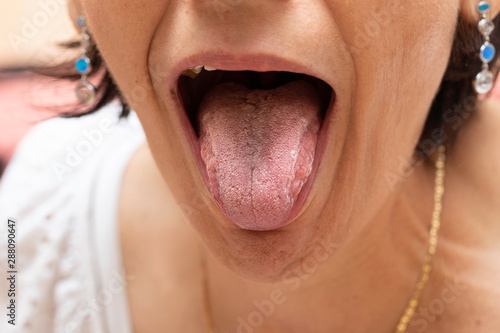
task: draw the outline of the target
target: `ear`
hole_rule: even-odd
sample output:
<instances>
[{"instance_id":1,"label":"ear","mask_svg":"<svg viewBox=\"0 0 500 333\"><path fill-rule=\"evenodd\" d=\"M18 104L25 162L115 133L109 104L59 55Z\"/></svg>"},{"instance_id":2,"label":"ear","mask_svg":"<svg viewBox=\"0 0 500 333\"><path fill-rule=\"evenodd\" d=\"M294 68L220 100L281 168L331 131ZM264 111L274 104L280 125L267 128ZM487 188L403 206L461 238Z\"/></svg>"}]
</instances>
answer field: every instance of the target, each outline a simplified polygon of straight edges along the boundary
<instances>
[{"instance_id":1,"label":"ear","mask_svg":"<svg viewBox=\"0 0 500 333\"><path fill-rule=\"evenodd\" d=\"M68 12L71 20L74 26L77 31L80 31L80 28L77 23L78 18L82 15L84 15L83 8L81 4L80 0L70 0L67 2L68 6Z\"/></svg>"},{"instance_id":2,"label":"ear","mask_svg":"<svg viewBox=\"0 0 500 333\"><path fill-rule=\"evenodd\" d=\"M480 19L481 16L478 11L478 4L483 1L478 0L461 0L461 6L460 11L461 15L467 22L472 23L477 23ZM500 12L500 0L490 0L488 1L484 1L490 4L491 8L488 14L488 18L493 20Z\"/></svg>"}]
</instances>

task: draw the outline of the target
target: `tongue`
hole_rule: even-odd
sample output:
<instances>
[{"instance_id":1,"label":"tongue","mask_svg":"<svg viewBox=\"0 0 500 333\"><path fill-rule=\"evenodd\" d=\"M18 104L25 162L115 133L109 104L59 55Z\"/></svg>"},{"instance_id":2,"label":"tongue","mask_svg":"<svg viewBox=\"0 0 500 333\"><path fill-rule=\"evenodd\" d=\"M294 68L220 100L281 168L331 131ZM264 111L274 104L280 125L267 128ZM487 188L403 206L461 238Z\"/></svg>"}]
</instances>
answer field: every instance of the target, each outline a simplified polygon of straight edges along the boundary
<instances>
[{"instance_id":1,"label":"tongue","mask_svg":"<svg viewBox=\"0 0 500 333\"><path fill-rule=\"evenodd\" d=\"M312 169L313 162L320 123L320 102L317 92L305 81L295 81L271 90L252 90L234 83L222 83L206 94L200 106L198 118L199 122L201 155L206 165L211 191L221 208L230 219L243 229L256 230L272 230L285 225L291 214L298 196Z\"/></svg>"}]
</instances>

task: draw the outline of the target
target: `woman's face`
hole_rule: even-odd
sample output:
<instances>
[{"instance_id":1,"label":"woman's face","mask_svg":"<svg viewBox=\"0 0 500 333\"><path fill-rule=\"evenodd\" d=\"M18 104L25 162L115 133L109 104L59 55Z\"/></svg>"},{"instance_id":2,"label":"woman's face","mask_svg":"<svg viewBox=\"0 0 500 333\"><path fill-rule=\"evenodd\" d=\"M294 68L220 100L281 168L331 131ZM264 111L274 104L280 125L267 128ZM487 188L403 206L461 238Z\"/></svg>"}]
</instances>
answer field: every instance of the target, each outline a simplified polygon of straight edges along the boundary
<instances>
[{"instance_id":1,"label":"woman's face","mask_svg":"<svg viewBox=\"0 0 500 333\"><path fill-rule=\"evenodd\" d=\"M386 202L400 179L401 161L410 160L448 61L461 1L359 0L305 0L283 1L257 0L162 0L81 0L78 4L87 19L88 27L120 89L141 120L157 165L186 216L218 258L238 273L257 279L277 280L286 269L299 262L325 243L344 244L355 238ZM322 80L334 89L328 105L329 92L319 91L314 80L283 74L249 74L242 71L303 73ZM203 72L195 79L185 77L179 81L182 72L199 64L237 73ZM473 1L462 1L462 13L472 13ZM202 92L189 96L179 92L196 88ZM219 84L232 79L240 85ZM193 121L189 120L183 105L188 108ZM195 100L194 106L188 105L186 99Z\"/></svg>"}]
</instances>

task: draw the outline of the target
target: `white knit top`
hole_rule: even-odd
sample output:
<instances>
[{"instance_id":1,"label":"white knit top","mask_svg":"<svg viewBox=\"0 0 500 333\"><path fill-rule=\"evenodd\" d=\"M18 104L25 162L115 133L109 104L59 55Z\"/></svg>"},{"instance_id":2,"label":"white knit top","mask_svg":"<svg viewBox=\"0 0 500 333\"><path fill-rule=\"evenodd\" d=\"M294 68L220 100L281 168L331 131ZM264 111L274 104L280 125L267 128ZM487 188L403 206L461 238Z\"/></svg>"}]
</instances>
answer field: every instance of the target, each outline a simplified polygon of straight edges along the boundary
<instances>
[{"instance_id":1,"label":"white knit top","mask_svg":"<svg viewBox=\"0 0 500 333\"><path fill-rule=\"evenodd\" d=\"M66 119L56 118L40 123L22 140L0 182L0 332L45 333L71 333L75 332L96 333L132 333L127 300L126 285L131 278L126 276L123 270L117 224L117 209L123 173L132 155L145 140L144 133L135 114L119 121L119 106L108 105L97 113L80 118ZM8 261L7 243L9 235L7 226L9 218L15 222L16 259L15 264L15 297L9 297L7 291L11 288ZM15 326L8 323L11 318L7 316L11 299L15 300Z\"/></svg>"}]
</instances>

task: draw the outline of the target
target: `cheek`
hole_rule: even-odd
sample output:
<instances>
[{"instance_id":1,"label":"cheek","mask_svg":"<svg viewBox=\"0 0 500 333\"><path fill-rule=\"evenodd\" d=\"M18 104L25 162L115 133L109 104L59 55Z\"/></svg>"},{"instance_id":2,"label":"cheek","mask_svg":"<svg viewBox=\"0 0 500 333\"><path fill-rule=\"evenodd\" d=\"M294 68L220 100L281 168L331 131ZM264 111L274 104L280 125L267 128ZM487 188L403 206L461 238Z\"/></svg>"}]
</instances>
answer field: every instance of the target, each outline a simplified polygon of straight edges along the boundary
<instances>
[{"instance_id":1,"label":"cheek","mask_svg":"<svg viewBox=\"0 0 500 333\"><path fill-rule=\"evenodd\" d=\"M449 59L457 16L458 3L441 5L437 1L431 0L425 2L398 0L388 0L357 3L362 10L352 17L337 17L352 56L356 83L355 88L352 93L353 111L352 131L358 134L357 144L364 146L365 153L373 163L385 163L388 155L409 156L413 151L422 130L433 99L438 90Z\"/></svg>"},{"instance_id":2,"label":"cheek","mask_svg":"<svg viewBox=\"0 0 500 333\"><path fill-rule=\"evenodd\" d=\"M148 52L152 37L163 16L164 11L168 5L169 1L141 0L113 0L109 1L89 0L83 0L82 3L92 37L96 42L109 70L133 109L141 109L137 106L154 100L148 69Z\"/></svg>"},{"instance_id":3,"label":"cheek","mask_svg":"<svg viewBox=\"0 0 500 333\"><path fill-rule=\"evenodd\" d=\"M368 221L374 212L378 211L394 188L387 175L400 175L401 165L407 166L412 157L433 100L439 88L450 55L457 14L458 4L437 5L437 1L416 2L403 0L369 1L349 1L341 11L336 11L334 5L339 1L330 1L330 9L348 46L346 51L351 57L355 75L354 87L349 96L350 104L347 111L349 118L346 133L346 141L338 164L340 170L332 183L328 185L346 193L353 193L345 205L360 208L355 214L365 214L358 221ZM336 202L335 192L331 191L329 199L332 203L328 209L334 217L344 208ZM333 148L329 154L336 153Z\"/></svg>"}]
</instances>

